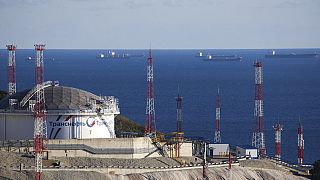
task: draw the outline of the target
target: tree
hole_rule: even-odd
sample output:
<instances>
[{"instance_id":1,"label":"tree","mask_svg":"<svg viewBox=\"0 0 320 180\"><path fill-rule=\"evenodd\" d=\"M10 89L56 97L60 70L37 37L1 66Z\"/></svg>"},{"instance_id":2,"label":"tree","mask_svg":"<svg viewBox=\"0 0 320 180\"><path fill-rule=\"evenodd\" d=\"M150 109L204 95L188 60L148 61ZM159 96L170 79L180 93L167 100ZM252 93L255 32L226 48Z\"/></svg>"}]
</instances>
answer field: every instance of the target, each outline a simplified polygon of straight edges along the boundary
<instances>
[{"instance_id":1,"label":"tree","mask_svg":"<svg viewBox=\"0 0 320 180\"><path fill-rule=\"evenodd\" d=\"M0 100L8 94L4 91L0 90Z\"/></svg>"},{"instance_id":2,"label":"tree","mask_svg":"<svg viewBox=\"0 0 320 180\"><path fill-rule=\"evenodd\" d=\"M319 178L320 180L320 160L317 160L317 162L316 160L314 164L313 167L314 165L313 169L310 170L310 172L312 175L312 179L318 180Z\"/></svg>"}]
</instances>

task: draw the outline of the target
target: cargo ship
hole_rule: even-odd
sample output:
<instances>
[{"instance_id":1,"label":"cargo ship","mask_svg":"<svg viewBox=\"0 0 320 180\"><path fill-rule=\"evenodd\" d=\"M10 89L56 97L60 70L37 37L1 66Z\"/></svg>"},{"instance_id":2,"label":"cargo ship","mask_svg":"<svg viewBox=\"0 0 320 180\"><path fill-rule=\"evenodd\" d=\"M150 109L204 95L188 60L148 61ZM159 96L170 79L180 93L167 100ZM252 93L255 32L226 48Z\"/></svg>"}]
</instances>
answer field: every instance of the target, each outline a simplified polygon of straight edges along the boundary
<instances>
[{"instance_id":1,"label":"cargo ship","mask_svg":"<svg viewBox=\"0 0 320 180\"><path fill-rule=\"evenodd\" d=\"M319 54L317 53L306 53L298 54L294 53L284 54L277 54L275 50L272 50L272 54L266 54L265 57L268 58L318 58L319 56Z\"/></svg>"},{"instance_id":2,"label":"cargo ship","mask_svg":"<svg viewBox=\"0 0 320 180\"><path fill-rule=\"evenodd\" d=\"M219 55L205 54L200 51L196 54L196 57L201 58L206 61L241 61L242 59L243 58L236 55Z\"/></svg>"},{"instance_id":3,"label":"cargo ship","mask_svg":"<svg viewBox=\"0 0 320 180\"><path fill-rule=\"evenodd\" d=\"M118 54L114 51L107 51L109 52L105 54L101 53L97 56L97 59L128 59L132 57L132 58L135 57L143 57L146 55L142 54L132 54L124 53Z\"/></svg>"},{"instance_id":4,"label":"cargo ship","mask_svg":"<svg viewBox=\"0 0 320 180\"><path fill-rule=\"evenodd\" d=\"M242 61L242 57L235 55L208 55L202 60L207 61Z\"/></svg>"},{"instance_id":5,"label":"cargo ship","mask_svg":"<svg viewBox=\"0 0 320 180\"><path fill-rule=\"evenodd\" d=\"M125 53L121 54L118 54L114 51L107 51L109 52L105 54L101 53L96 57L99 59L126 59L131 58L128 56L130 55Z\"/></svg>"},{"instance_id":6,"label":"cargo ship","mask_svg":"<svg viewBox=\"0 0 320 180\"><path fill-rule=\"evenodd\" d=\"M200 50L196 55L195 57L204 57L204 55Z\"/></svg>"}]
</instances>

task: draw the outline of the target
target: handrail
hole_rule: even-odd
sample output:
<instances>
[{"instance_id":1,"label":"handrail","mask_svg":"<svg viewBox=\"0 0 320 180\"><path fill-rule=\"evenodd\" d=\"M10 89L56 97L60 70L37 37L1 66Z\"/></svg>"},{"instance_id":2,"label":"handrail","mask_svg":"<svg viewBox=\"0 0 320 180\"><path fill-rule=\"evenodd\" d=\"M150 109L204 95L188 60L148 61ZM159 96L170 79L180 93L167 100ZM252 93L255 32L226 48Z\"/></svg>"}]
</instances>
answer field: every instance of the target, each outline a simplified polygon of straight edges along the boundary
<instances>
[{"instance_id":1,"label":"handrail","mask_svg":"<svg viewBox=\"0 0 320 180\"><path fill-rule=\"evenodd\" d=\"M47 81L43 83L40 86L40 88L37 87L40 85L37 85L30 90L27 94L22 100L20 103L20 107L26 106L25 105L31 98L35 93L41 89L43 89L47 87L54 86L55 84L55 82L53 81Z\"/></svg>"}]
</instances>

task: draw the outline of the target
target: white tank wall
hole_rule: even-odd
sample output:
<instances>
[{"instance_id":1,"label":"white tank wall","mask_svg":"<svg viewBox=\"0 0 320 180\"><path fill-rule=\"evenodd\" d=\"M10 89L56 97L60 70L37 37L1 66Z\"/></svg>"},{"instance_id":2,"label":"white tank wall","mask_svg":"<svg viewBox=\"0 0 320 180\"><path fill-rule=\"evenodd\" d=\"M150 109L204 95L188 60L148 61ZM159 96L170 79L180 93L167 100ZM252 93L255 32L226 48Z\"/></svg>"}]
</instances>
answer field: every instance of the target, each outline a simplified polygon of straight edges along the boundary
<instances>
[{"instance_id":1,"label":"white tank wall","mask_svg":"<svg viewBox=\"0 0 320 180\"><path fill-rule=\"evenodd\" d=\"M17 140L21 139L23 140L30 139L28 140L33 139L33 134L34 124L32 120L31 122L31 118L35 118L31 115L23 115L25 116L17 115L13 115L7 116L9 115L0 114L0 140Z\"/></svg>"},{"instance_id":2,"label":"white tank wall","mask_svg":"<svg viewBox=\"0 0 320 180\"><path fill-rule=\"evenodd\" d=\"M113 137L112 134L114 134L114 114L108 115L103 115L103 118L108 125L112 132L111 134L108 129L101 119L96 115L91 116L87 115L72 115L47 115L46 119L47 121L47 134L49 139L71 139L78 138L76 139L97 138L108 138ZM11 114L0 114L0 140L27 140L33 139L34 121L34 117L32 114L28 115L18 115L13 113Z\"/></svg>"}]
</instances>

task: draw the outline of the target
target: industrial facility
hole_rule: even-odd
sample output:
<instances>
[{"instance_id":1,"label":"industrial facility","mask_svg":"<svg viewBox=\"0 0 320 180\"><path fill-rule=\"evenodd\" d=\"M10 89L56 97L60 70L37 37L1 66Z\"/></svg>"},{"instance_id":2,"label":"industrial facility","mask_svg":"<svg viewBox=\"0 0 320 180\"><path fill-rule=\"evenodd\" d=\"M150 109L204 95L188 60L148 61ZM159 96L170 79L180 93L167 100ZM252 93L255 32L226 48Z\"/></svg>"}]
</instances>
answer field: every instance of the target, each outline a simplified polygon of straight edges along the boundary
<instances>
[{"instance_id":1,"label":"industrial facility","mask_svg":"<svg viewBox=\"0 0 320 180\"><path fill-rule=\"evenodd\" d=\"M0 100L0 140L3 145L13 140L22 143L17 146L20 153L20 148L24 148L28 153L33 152L35 159L35 165L36 179L41 179L42 165L42 159L46 158L69 157L121 158L126 159L137 159L149 157L166 157L173 158L178 161L180 157L190 157L195 156L203 158L203 173L205 178L207 163L206 158L229 159L229 168L231 168L231 152L233 157L242 156L248 156L252 158L266 158L266 153L264 127L263 98L263 83L262 62L255 62L255 96L254 123L251 145L236 146L235 150L231 150L230 144L222 143L220 124L221 117L220 106L220 92L219 87L216 98L215 118L214 143L203 140L194 140L186 138L183 128L183 97L178 93L176 99L176 132L173 132L169 138L163 139L157 136L156 125L153 72L153 60L150 48L147 62L147 82L146 119L143 137L116 138L115 129L115 117L120 114L119 101L115 96L99 96L81 89L60 85L58 81L44 81L43 52L46 46L42 44L35 44L36 57L35 61L36 83L34 87L17 93L15 55L16 45L7 45L8 55L8 95ZM282 125L278 124L274 126L275 134L275 157L281 160L281 137ZM298 127L298 163L302 166L304 144L302 126Z\"/></svg>"}]
</instances>

